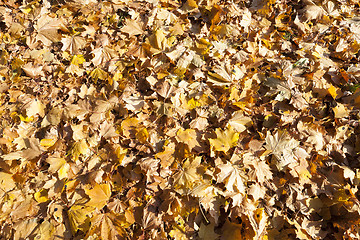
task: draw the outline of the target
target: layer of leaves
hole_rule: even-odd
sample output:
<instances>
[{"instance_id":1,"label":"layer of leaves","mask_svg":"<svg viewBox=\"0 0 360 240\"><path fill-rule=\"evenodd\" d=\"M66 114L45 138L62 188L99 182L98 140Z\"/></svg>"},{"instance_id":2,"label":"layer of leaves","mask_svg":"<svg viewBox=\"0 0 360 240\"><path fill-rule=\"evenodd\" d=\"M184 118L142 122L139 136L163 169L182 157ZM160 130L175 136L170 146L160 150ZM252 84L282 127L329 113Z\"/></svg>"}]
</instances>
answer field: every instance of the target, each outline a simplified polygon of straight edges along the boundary
<instances>
[{"instance_id":1,"label":"layer of leaves","mask_svg":"<svg viewBox=\"0 0 360 240\"><path fill-rule=\"evenodd\" d=\"M360 210L359 205L360 164L359 113L360 102L359 77L360 44L359 3L355 1L311 0L224 1L216 0L85 0L46 0L22 1L8 0L0 3L0 239L255 239L359 239Z\"/></svg>"}]
</instances>

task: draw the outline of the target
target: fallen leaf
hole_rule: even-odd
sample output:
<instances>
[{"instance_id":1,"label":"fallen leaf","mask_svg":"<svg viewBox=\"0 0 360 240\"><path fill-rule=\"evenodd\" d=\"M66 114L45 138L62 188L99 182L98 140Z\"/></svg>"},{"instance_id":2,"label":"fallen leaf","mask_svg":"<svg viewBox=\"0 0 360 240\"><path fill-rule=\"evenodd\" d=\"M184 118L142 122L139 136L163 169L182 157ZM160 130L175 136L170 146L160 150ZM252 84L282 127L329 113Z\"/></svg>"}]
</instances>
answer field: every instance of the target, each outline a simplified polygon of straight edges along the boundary
<instances>
[{"instance_id":1,"label":"fallen leaf","mask_svg":"<svg viewBox=\"0 0 360 240\"><path fill-rule=\"evenodd\" d=\"M215 130L217 137L218 138L213 139L209 139L210 144L215 151L221 151L225 153L229 151L230 149L231 148L237 145L237 142L239 138L239 133L235 132L233 128L230 126L225 130L224 131L218 128Z\"/></svg>"},{"instance_id":2,"label":"fallen leaf","mask_svg":"<svg viewBox=\"0 0 360 240\"><path fill-rule=\"evenodd\" d=\"M91 189L85 189L85 193L90 197L90 201L85 205L93 207L100 209L102 209L107 203L110 198L111 194L111 188L110 184L97 184Z\"/></svg>"}]
</instances>

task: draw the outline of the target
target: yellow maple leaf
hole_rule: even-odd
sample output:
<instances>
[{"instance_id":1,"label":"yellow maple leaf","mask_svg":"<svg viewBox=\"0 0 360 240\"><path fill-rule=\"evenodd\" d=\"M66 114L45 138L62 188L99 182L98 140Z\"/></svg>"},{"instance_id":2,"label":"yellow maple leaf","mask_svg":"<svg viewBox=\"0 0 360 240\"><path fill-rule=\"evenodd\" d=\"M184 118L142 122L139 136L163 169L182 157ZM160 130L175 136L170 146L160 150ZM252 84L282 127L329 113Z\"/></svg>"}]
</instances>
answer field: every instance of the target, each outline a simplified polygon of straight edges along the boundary
<instances>
[{"instance_id":1,"label":"yellow maple leaf","mask_svg":"<svg viewBox=\"0 0 360 240\"><path fill-rule=\"evenodd\" d=\"M174 186L176 191L180 194L186 194L190 192L192 192L191 191L195 185L201 181L201 177L197 172L197 168L199 165L201 161L201 157L196 157L195 159L191 161L190 159L186 160L183 165L182 170L177 173L174 177Z\"/></svg>"},{"instance_id":2,"label":"yellow maple leaf","mask_svg":"<svg viewBox=\"0 0 360 240\"><path fill-rule=\"evenodd\" d=\"M217 138L213 139L209 139L210 144L215 151L221 151L225 153L231 148L235 146L236 146L237 142L239 138L239 133L235 132L233 128L233 127L230 126L225 130L224 131L219 128L218 127L215 131L217 136Z\"/></svg>"},{"instance_id":3,"label":"yellow maple leaf","mask_svg":"<svg viewBox=\"0 0 360 240\"><path fill-rule=\"evenodd\" d=\"M192 129L188 129L184 130L182 128L178 130L176 138L179 142L182 142L188 145L190 150L197 146L200 147L200 145L197 139L198 138L196 130Z\"/></svg>"},{"instance_id":4,"label":"yellow maple leaf","mask_svg":"<svg viewBox=\"0 0 360 240\"><path fill-rule=\"evenodd\" d=\"M68 177L68 171L70 170L70 166L66 161L64 158L60 158L53 157L46 159L46 162L50 164L50 166L48 170L51 173L58 173L58 176L60 180Z\"/></svg>"},{"instance_id":5,"label":"yellow maple leaf","mask_svg":"<svg viewBox=\"0 0 360 240\"><path fill-rule=\"evenodd\" d=\"M125 217L122 215L116 215L112 213L107 213L105 214L101 214L94 216L91 220L91 228L87 236L91 236L95 233L99 233L102 240L122 239L122 237L125 233L124 227L127 223Z\"/></svg>"},{"instance_id":6,"label":"yellow maple leaf","mask_svg":"<svg viewBox=\"0 0 360 240\"><path fill-rule=\"evenodd\" d=\"M86 153L89 149L89 147L85 139L83 139L75 143L71 149L69 154L71 155L74 161L78 160L79 156Z\"/></svg>"},{"instance_id":7,"label":"yellow maple leaf","mask_svg":"<svg viewBox=\"0 0 360 240\"><path fill-rule=\"evenodd\" d=\"M90 201L88 203L87 201L87 206L95 207L99 209L101 209L105 206L111 195L111 188L110 184L106 183L104 184L97 184L91 189L85 189L85 193L90 197Z\"/></svg>"},{"instance_id":8,"label":"yellow maple leaf","mask_svg":"<svg viewBox=\"0 0 360 240\"><path fill-rule=\"evenodd\" d=\"M90 226L90 218L88 214L94 209L92 207L86 206L82 204L74 204L68 211L68 215L70 223L72 233L74 234L79 230L83 232L87 232Z\"/></svg>"},{"instance_id":9,"label":"yellow maple leaf","mask_svg":"<svg viewBox=\"0 0 360 240\"><path fill-rule=\"evenodd\" d=\"M96 83L98 79L105 80L108 76L108 74L103 70L99 68L97 68L93 70L90 74L90 75L93 79L95 83Z\"/></svg>"},{"instance_id":10,"label":"yellow maple leaf","mask_svg":"<svg viewBox=\"0 0 360 240\"><path fill-rule=\"evenodd\" d=\"M173 143L163 147L163 151L156 154L155 153L155 157L161 160L161 162L160 163L163 168L167 168L167 167L171 166L174 161L175 144Z\"/></svg>"}]
</instances>

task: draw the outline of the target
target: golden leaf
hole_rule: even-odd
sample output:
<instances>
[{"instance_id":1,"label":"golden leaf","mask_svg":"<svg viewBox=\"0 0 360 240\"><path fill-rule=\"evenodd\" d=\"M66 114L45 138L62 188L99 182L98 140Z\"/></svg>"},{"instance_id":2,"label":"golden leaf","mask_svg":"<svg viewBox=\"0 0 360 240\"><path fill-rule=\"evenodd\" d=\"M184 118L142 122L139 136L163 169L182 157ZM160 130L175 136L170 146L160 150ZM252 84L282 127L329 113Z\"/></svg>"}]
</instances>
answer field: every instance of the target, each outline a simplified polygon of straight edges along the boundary
<instances>
[{"instance_id":1,"label":"golden leaf","mask_svg":"<svg viewBox=\"0 0 360 240\"><path fill-rule=\"evenodd\" d=\"M37 114L39 114L39 116L44 117L45 113L45 105L42 104L40 100L36 99L35 98L26 110L26 114L28 117L35 116Z\"/></svg>"},{"instance_id":2,"label":"golden leaf","mask_svg":"<svg viewBox=\"0 0 360 240\"><path fill-rule=\"evenodd\" d=\"M57 172L60 180L68 177L68 171L70 170L70 166L66 161L64 158L61 158L51 157L47 159L46 162L50 164L50 166L48 170L51 173L55 173Z\"/></svg>"},{"instance_id":3,"label":"golden leaf","mask_svg":"<svg viewBox=\"0 0 360 240\"><path fill-rule=\"evenodd\" d=\"M74 204L68 211L68 215L72 232L74 234L79 230L83 232L87 232L90 226L90 219L89 214L93 209L93 208L80 204Z\"/></svg>"},{"instance_id":4,"label":"golden leaf","mask_svg":"<svg viewBox=\"0 0 360 240\"><path fill-rule=\"evenodd\" d=\"M176 139L180 142L184 143L188 145L190 150L191 150L195 147L201 147L197 139L200 137L194 129L189 129L183 130L182 128L178 130L177 133Z\"/></svg>"},{"instance_id":5,"label":"golden leaf","mask_svg":"<svg viewBox=\"0 0 360 240\"><path fill-rule=\"evenodd\" d=\"M94 216L91 220L91 228L88 234L89 235L94 233L99 234L102 240L114 240L121 239L121 238L125 233L124 227L122 226L126 224L125 217L121 216L118 216L112 213L107 213L105 214L101 214Z\"/></svg>"},{"instance_id":6,"label":"golden leaf","mask_svg":"<svg viewBox=\"0 0 360 240\"><path fill-rule=\"evenodd\" d=\"M217 136L217 138L213 139L209 139L210 144L215 151L221 151L225 153L231 149L229 148L231 148L237 145L237 142L239 138L239 133L235 132L233 128L234 127L229 126L226 130L223 131L219 128L218 127L215 131Z\"/></svg>"},{"instance_id":7,"label":"golden leaf","mask_svg":"<svg viewBox=\"0 0 360 240\"><path fill-rule=\"evenodd\" d=\"M337 106L333 108L334 114L336 119L337 118L343 118L348 117L350 112L348 108L344 105L340 103L337 103Z\"/></svg>"},{"instance_id":8,"label":"golden leaf","mask_svg":"<svg viewBox=\"0 0 360 240\"><path fill-rule=\"evenodd\" d=\"M50 222L47 220L45 220L39 225L35 232L36 233L36 237L35 235L34 239L39 240L45 240L52 239L54 235L54 225Z\"/></svg>"},{"instance_id":9,"label":"golden leaf","mask_svg":"<svg viewBox=\"0 0 360 240\"><path fill-rule=\"evenodd\" d=\"M197 172L197 168L199 165L201 161L201 157L197 157L192 161L189 159L184 162L182 170L179 171L174 177L174 186L176 191L180 194L185 194L190 193L194 186L201 181L201 177Z\"/></svg>"},{"instance_id":10,"label":"golden leaf","mask_svg":"<svg viewBox=\"0 0 360 240\"><path fill-rule=\"evenodd\" d=\"M243 193L245 192L244 177L243 179L244 174L238 166L231 164L228 162L225 164L219 165L218 167L220 170L220 172L217 176L217 181L225 183L225 188L229 191L234 192L234 191L238 192Z\"/></svg>"},{"instance_id":11,"label":"golden leaf","mask_svg":"<svg viewBox=\"0 0 360 240\"><path fill-rule=\"evenodd\" d=\"M49 200L48 195L48 194L47 190L43 189L41 190L40 191L35 193L34 195L34 199L39 203L47 202Z\"/></svg>"},{"instance_id":12,"label":"golden leaf","mask_svg":"<svg viewBox=\"0 0 360 240\"><path fill-rule=\"evenodd\" d=\"M78 160L79 156L88 152L89 148L89 147L85 139L83 139L75 143L74 144L69 153L70 153L74 161Z\"/></svg>"},{"instance_id":13,"label":"golden leaf","mask_svg":"<svg viewBox=\"0 0 360 240\"><path fill-rule=\"evenodd\" d=\"M102 209L107 203L111 195L111 185L106 183L107 184L97 184L91 189L85 189L85 193L90 197L90 201L85 205L93 207L100 209Z\"/></svg>"},{"instance_id":14,"label":"golden leaf","mask_svg":"<svg viewBox=\"0 0 360 240\"><path fill-rule=\"evenodd\" d=\"M0 172L0 189L1 189L6 192L10 191L11 190L16 187L15 183L12 177L14 175L3 172Z\"/></svg>"},{"instance_id":15,"label":"golden leaf","mask_svg":"<svg viewBox=\"0 0 360 240\"><path fill-rule=\"evenodd\" d=\"M130 36L143 34L142 26L140 22L139 22L135 20L129 19L126 21L126 25L119 30L121 31L129 34Z\"/></svg>"},{"instance_id":16,"label":"golden leaf","mask_svg":"<svg viewBox=\"0 0 360 240\"><path fill-rule=\"evenodd\" d=\"M55 144L57 140L55 139L42 139L40 142L40 144L41 146L49 148L50 147L54 145Z\"/></svg>"},{"instance_id":17,"label":"golden leaf","mask_svg":"<svg viewBox=\"0 0 360 240\"><path fill-rule=\"evenodd\" d=\"M136 137L139 141L140 143L145 144L147 141L149 137L149 134L146 128L143 127L143 128L138 129L135 136L136 136Z\"/></svg>"}]
</instances>

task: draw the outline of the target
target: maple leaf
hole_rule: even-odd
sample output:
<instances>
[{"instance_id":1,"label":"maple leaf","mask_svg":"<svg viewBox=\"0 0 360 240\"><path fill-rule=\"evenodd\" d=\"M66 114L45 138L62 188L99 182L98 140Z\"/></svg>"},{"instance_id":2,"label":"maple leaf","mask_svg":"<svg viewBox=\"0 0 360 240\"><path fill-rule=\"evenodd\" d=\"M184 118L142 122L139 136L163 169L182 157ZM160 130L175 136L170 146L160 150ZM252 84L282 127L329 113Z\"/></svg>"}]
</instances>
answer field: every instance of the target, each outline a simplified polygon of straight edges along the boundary
<instances>
[{"instance_id":1,"label":"maple leaf","mask_svg":"<svg viewBox=\"0 0 360 240\"><path fill-rule=\"evenodd\" d=\"M94 59L93 57L92 61L95 66L100 66L100 65L110 61L111 60L118 57L118 55L115 50L107 46L103 47L100 47L93 50L92 52L94 55Z\"/></svg>"},{"instance_id":2,"label":"maple leaf","mask_svg":"<svg viewBox=\"0 0 360 240\"><path fill-rule=\"evenodd\" d=\"M193 129L189 129L183 130L182 128L177 131L176 139L180 142L182 142L188 145L190 150L194 148L195 147L201 147L201 146L197 139L199 138L198 133Z\"/></svg>"},{"instance_id":3,"label":"maple leaf","mask_svg":"<svg viewBox=\"0 0 360 240\"><path fill-rule=\"evenodd\" d=\"M47 15L43 15L37 20L37 24L35 27L38 33L36 37L36 39L42 41L45 46L50 46L52 42L56 42L61 40L61 36L58 31L58 30L62 29L66 29L62 20L54 18L51 17Z\"/></svg>"},{"instance_id":4,"label":"maple leaf","mask_svg":"<svg viewBox=\"0 0 360 240\"><path fill-rule=\"evenodd\" d=\"M294 139L290 137L286 131L277 131L274 136L269 133L271 132L267 132L265 148L270 151L271 154L273 154L277 160L276 166L280 169L278 170L282 170L289 164L297 162L297 159L293 152L293 150L297 148L299 146L299 142Z\"/></svg>"},{"instance_id":5,"label":"maple leaf","mask_svg":"<svg viewBox=\"0 0 360 240\"><path fill-rule=\"evenodd\" d=\"M184 162L183 167L183 169L178 172L178 173L174 175L174 186L176 191L180 194L185 194L190 193L192 189L197 183L201 181L201 178L197 172L197 168L200 163L201 159L201 157L196 157L196 158L192 160L188 159Z\"/></svg>"},{"instance_id":6,"label":"maple leaf","mask_svg":"<svg viewBox=\"0 0 360 240\"><path fill-rule=\"evenodd\" d=\"M160 163L163 168L168 168L166 167L172 166L170 165L174 162L175 144L173 143L171 144L168 145L170 146L165 146L163 147L163 151L159 152L154 156L158 158L162 161Z\"/></svg>"},{"instance_id":7,"label":"maple leaf","mask_svg":"<svg viewBox=\"0 0 360 240\"><path fill-rule=\"evenodd\" d=\"M0 176L1 190L5 192L7 192L15 188L16 186L15 182L12 177L13 175L8 173L2 172L0 172Z\"/></svg>"},{"instance_id":8,"label":"maple leaf","mask_svg":"<svg viewBox=\"0 0 360 240\"><path fill-rule=\"evenodd\" d=\"M45 105L42 104L40 100L36 99L34 99L28 106L26 110L26 113L28 117L35 116L37 114L39 114L39 116L44 117L45 113Z\"/></svg>"},{"instance_id":9,"label":"maple leaf","mask_svg":"<svg viewBox=\"0 0 360 240\"><path fill-rule=\"evenodd\" d=\"M68 50L70 53L71 54L78 54L80 49L81 49L85 46L86 42L84 38L80 36L71 36L63 38L62 38L61 42L63 43L61 50L64 51Z\"/></svg>"},{"instance_id":10,"label":"maple leaf","mask_svg":"<svg viewBox=\"0 0 360 240\"><path fill-rule=\"evenodd\" d=\"M126 103L125 108L131 111L137 111L141 110L145 103L142 96L129 96L127 97L123 97L123 99Z\"/></svg>"},{"instance_id":11,"label":"maple leaf","mask_svg":"<svg viewBox=\"0 0 360 240\"><path fill-rule=\"evenodd\" d=\"M209 139L210 144L215 151L221 151L225 153L229 151L230 149L231 148L237 145L237 142L239 138L239 133L235 132L233 128L230 126L225 130L224 131L218 128L215 130L217 137L218 138L213 139Z\"/></svg>"},{"instance_id":12,"label":"maple leaf","mask_svg":"<svg viewBox=\"0 0 360 240\"><path fill-rule=\"evenodd\" d=\"M38 225L37 229L36 229L34 234L36 234L35 237L35 239L41 240L45 240L53 238L54 234L55 227L54 224L53 224L47 220L45 220L39 225Z\"/></svg>"},{"instance_id":13,"label":"maple leaf","mask_svg":"<svg viewBox=\"0 0 360 240\"><path fill-rule=\"evenodd\" d=\"M60 180L68 177L68 173L70 169L70 165L68 164L64 158L49 157L51 158L47 158L46 162L50 164L50 166L48 170L51 173L58 173L58 176Z\"/></svg>"},{"instance_id":14,"label":"maple leaf","mask_svg":"<svg viewBox=\"0 0 360 240\"><path fill-rule=\"evenodd\" d=\"M104 121L100 126L100 128L99 133L100 131L100 136L104 137L106 139L116 137L119 135L116 131L113 125L108 122L109 121Z\"/></svg>"},{"instance_id":15,"label":"maple leaf","mask_svg":"<svg viewBox=\"0 0 360 240\"><path fill-rule=\"evenodd\" d=\"M16 230L14 235L14 239L24 239L28 237L31 234L38 224L36 218L32 219L26 219L17 223L14 228Z\"/></svg>"},{"instance_id":16,"label":"maple leaf","mask_svg":"<svg viewBox=\"0 0 360 240\"><path fill-rule=\"evenodd\" d=\"M272 177L272 173L270 169L270 166L264 161L259 159L254 156L248 154L244 154L243 159L243 163L244 165L249 167L250 170L248 175L251 179L255 180L255 179L260 183L264 183L267 179L271 179Z\"/></svg>"},{"instance_id":17,"label":"maple leaf","mask_svg":"<svg viewBox=\"0 0 360 240\"><path fill-rule=\"evenodd\" d=\"M243 175L242 170L236 165L230 164L232 163L227 162L226 164L223 164L216 167L221 171L217 174L217 181L219 182L223 182L225 185L225 187L228 191L233 192L241 192L241 193L245 192L244 178Z\"/></svg>"},{"instance_id":18,"label":"maple leaf","mask_svg":"<svg viewBox=\"0 0 360 240\"><path fill-rule=\"evenodd\" d=\"M305 123L301 121L300 121L297 126L298 129L301 134L307 137L306 142L314 146L317 152L318 151L322 150L325 144L324 134L325 132L321 127L314 124Z\"/></svg>"},{"instance_id":19,"label":"maple leaf","mask_svg":"<svg viewBox=\"0 0 360 240\"><path fill-rule=\"evenodd\" d=\"M89 152L89 146L85 139L81 139L80 141L74 143L74 144L70 150L69 153L75 161L78 160L79 156L85 154Z\"/></svg>"},{"instance_id":20,"label":"maple leaf","mask_svg":"<svg viewBox=\"0 0 360 240\"><path fill-rule=\"evenodd\" d=\"M142 26L140 22L136 20L132 19L127 19L124 26L119 30L126 33L127 33L131 36L136 35L140 35L144 33L143 29L142 31Z\"/></svg>"},{"instance_id":21,"label":"maple leaf","mask_svg":"<svg viewBox=\"0 0 360 240\"><path fill-rule=\"evenodd\" d=\"M75 204L68 210L68 214L71 228L73 234L74 234L79 230L83 232L87 232L90 227L90 220L89 213L94 209L91 207L89 207L82 204Z\"/></svg>"},{"instance_id":22,"label":"maple leaf","mask_svg":"<svg viewBox=\"0 0 360 240\"><path fill-rule=\"evenodd\" d=\"M142 227L145 229L153 229L159 226L162 222L162 212L161 214L157 214L155 210L156 209L156 205L154 205L157 199L153 198L149 200L144 208L142 219Z\"/></svg>"},{"instance_id":23,"label":"maple leaf","mask_svg":"<svg viewBox=\"0 0 360 240\"><path fill-rule=\"evenodd\" d=\"M101 239L106 240L115 240L120 238L125 235L125 231L122 225L122 221L126 221L125 220L120 218L120 216L118 216L112 213L107 213L103 214L100 214L96 215L92 218L91 219L91 227L88 233L88 237L94 234L96 234L100 235Z\"/></svg>"},{"instance_id":24,"label":"maple leaf","mask_svg":"<svg viewBox=\"0 0 360 240\"><path fill-rule=\"evenodd\" d=\"M44 77L45 75L43 71L43 66L34 66L34 64L30 63L28 63L22 66L22 70L26 73L26 75L33 78L40 77L40 76Z\"/></svg>"},{"instance_id":25,"label":"maple leaf","mask_svg":"<svg viewBox=\"0 0 360 240\"><path fill-rule=\"evenodd\" d=\"M268 217L266 214L266 213L263 208L258 208L251 214L249 220L253 229L254 230L256 235L255 234L254 239L264 239L265 236L266 238L266 228Z\"/></svg>"},{"instance_id":26,"label":"maple leaf","mask_svg":"<svg viewBox=\"0 0 360 240\"><path fill-rule=\"evenodd\" d=\"M241 132L245 131L247 127L249 127L252 123L252 121L250 117L244 116L242 112L240 111L236 112L235 112L232 117L229 121L229 125L233 127L235 131L240 132Z\"/></svg>"},{"instance_id":27,"label":"maple leaf","mask_svg":"<svg viewBox=\"0 0 360 240\"><path fill-rule=\"evenodd\" d=\"M88 206L94 207L100 209L101 209L105 206L109 199L111 195L111 188L110 184L97 184L91 189L85 189L85 193L90 197L90 201L85 204Z\"/></svg>"},{"instance_id":28,"label":"maple leaf","mask_svg":"<svg viewBox=\"0 0 360 240\"><path fill-rule=\"evenodd\" d=\"M291 88L288 82L279 80L279 79L273 77L269 77L271 78L268 78L265 84L271 88L271 91L267 94L277 94L275 98L275 100L279 101L283 101L285 99L290 99L291 95Z\"/></svg>"}]
</instances>

